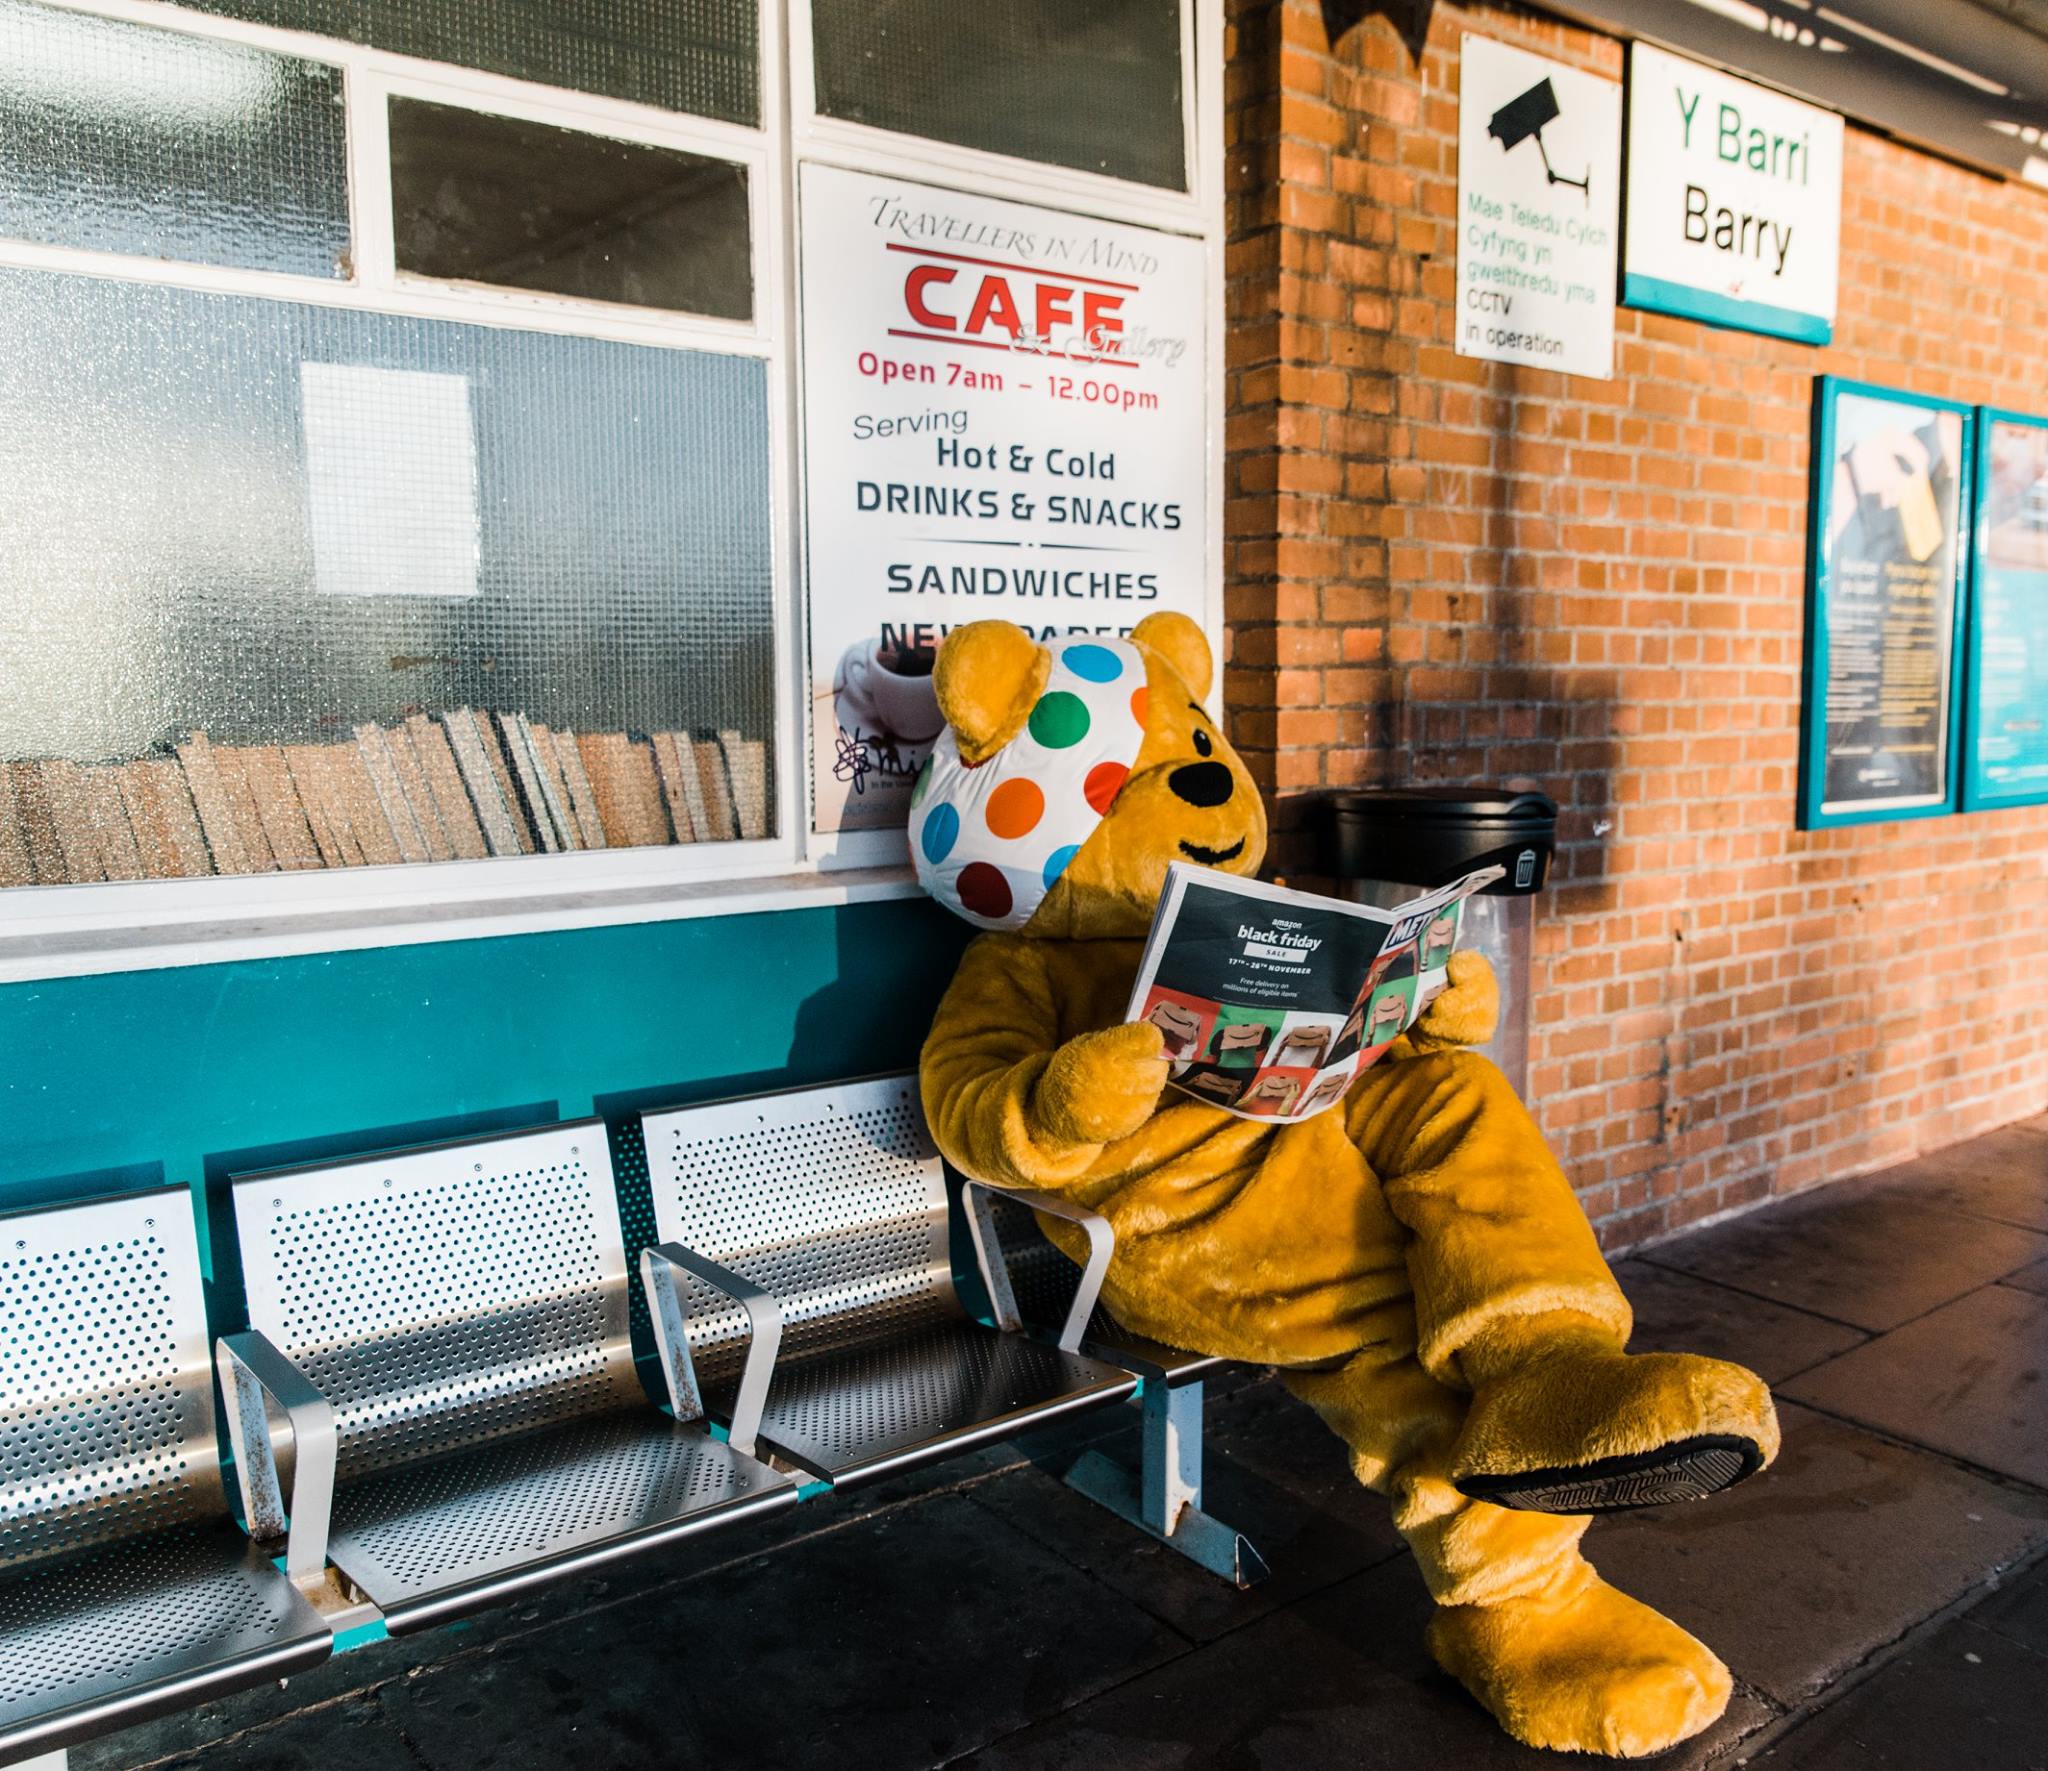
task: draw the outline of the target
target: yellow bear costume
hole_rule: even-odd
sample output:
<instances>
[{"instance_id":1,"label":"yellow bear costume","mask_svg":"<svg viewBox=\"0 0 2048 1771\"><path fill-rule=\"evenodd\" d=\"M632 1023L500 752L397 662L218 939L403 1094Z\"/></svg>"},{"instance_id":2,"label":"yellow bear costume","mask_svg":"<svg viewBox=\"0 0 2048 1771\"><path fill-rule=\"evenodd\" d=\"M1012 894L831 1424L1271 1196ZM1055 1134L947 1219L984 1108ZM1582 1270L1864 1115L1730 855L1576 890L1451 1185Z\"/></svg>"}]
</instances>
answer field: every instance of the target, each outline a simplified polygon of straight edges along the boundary
<instances>
[{"instance_id":1,"label":"yellow bear costume","mask_svg":"<svg viewBox=\"0 0 2048 1771\"><path fill-rule=\"evenodd\" d=\"M1347 1443L1358 1480L1385 1495L1438 1605L1427 1639L1433 1655L1522 1742L1627 1756L1656 1753L1720 1716L1731 1686L1722 1662L1681 1628L1603 1582L1578 1552L1589 1509L1705 1494L1767 1463L1778 1442L1769 1392L1745 1369L1693 1356L1624 1354L1632 1317L1573 1193L1511 1087L1485 1059L1455 1047L1491 1037L1497 995L1483 957L1457 955L1448 989L1422 1021L1328 1113L1280 1127L1239 1119L1168 1088L1160 1028L1122 1019L1167 863L1189 857L1248 876L1262 863L1267 826L1255 783L1200 705L1212 675L1207 641L1184 616L1152 615L1131 635L1145 677L1139 749L1111 795L1088 789L1100 816L1017 930L983 934L968 947L921 1055L923 1103L940 1148L962 1170L992 1183L1053 1190L1104 1213L1117 1237L1103 1301L1127 1329L1188 1350L1274 1365ZM1046 691L1053 655L1008 622L977 622L951 633L938 654L936 685L956 775L970 776L1025 732ZM1045 1228L1078 1256L1067 1226Z\"/></svg>"}]
</instances>

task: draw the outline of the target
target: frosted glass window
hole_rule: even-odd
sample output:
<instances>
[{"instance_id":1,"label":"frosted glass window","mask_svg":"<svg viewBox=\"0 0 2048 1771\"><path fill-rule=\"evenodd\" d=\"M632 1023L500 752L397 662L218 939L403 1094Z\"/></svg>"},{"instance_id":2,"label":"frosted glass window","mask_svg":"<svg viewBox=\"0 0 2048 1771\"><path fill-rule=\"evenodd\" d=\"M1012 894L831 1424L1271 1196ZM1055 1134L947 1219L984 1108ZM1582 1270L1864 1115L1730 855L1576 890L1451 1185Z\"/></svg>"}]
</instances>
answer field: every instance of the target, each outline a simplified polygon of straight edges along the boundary
<instances>
[{"instance_id":1,"label":"frosted glass window","mask_svg":"<svg viewBox=\"0 0 2048 1771\"><path fill-rule=\"evenodd\" d=\"M951 0L813 0L817 111L821 115L1176 190L1187 188L1181 64L1181 0L1005 0L1004 4L960 5Z\"/></svg>"},{"instance_id":2,"label":"frosted glass window","mask_svg":"<svg viewBox=\"0 0 2048 1771\"><path fill-rule=\"evenodd\" d=\"M758 30L755 0L454 0L174 0L201 11L305 31L390 51L560 87L748 125L759 121Z\"/></svg>"},{"instance_id":3,"label":"frosted glass window","mask_svg":"<svg viewBox=\"0 0 2048 1771\"><path fill-rule=\"evenodd\" d=\"M342 76L330 65L16 0L0 0L0 235L43 243L324 277L347 276L349 234Z\"/></svg>"},{"instance_id":4,"label":"frosted glass window","mask_svg":"<svg viewBox=\"0 0 2048 1771\"><path fill-rule=\"evenodd\" d=\"M748 359L17 270L0 278L0 682L0 884L422 861L764 835L772 827L774 699L767 387L764 364ZM408 555L373 526L404 473L429 482L437 534L474 511L474 594L450 594L446 535ZM321 511L337 444L387 455L362 476L361 504ZM343 571L328 583L322 526L337 524Z\"/></svg>"},{"instance_id":5,"label":"frosted glass window","mask_svg":"<svg viewBox=\"0 0 2048 1771\"><path fill-rule=\"evenodd\" d=\"M390 104L390 135L397 264L415 274L745 320L753 313L746 169L722 159L399 97Z\"/></svg>"}]
</instances>

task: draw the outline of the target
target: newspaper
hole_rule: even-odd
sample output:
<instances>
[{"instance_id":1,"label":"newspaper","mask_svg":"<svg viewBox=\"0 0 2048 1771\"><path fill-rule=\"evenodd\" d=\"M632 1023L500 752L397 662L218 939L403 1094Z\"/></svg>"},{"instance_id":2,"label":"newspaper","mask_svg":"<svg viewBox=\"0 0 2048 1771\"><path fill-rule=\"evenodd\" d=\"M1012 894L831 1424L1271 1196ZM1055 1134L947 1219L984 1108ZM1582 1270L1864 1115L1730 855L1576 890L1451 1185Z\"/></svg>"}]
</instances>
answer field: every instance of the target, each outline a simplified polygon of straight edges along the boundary
<instances>
[{"instance_id":1,"label":"newspaper","mask_svg":"<svg viewBox=\"0 0 2048 1771\"><path fill-rule=\"evenodd\" d=\"M1289 1122L1307 1119L1339 1102L1360 1072L1378 1058L1446 986L1448 961L1459 944L1464 900L1504 874L1490 867L1388 910L1336 900L1177 862L1170 865L1128 1008L1127 1021L1149 1021L1163 1032L1174 1085L1198 1099L1244 1118Z\"/></svg>"}]
</instances>

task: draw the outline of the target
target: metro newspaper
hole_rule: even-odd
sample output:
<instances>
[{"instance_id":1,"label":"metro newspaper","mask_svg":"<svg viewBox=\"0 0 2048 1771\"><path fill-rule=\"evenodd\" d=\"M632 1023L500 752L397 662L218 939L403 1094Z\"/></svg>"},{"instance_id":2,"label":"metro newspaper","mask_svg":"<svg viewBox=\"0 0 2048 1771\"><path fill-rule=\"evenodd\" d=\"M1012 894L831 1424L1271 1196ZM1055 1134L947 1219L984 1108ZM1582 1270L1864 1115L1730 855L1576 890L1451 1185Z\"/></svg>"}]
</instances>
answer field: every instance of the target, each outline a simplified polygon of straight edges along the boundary
<instances>
[{"instance_id":1,"label":"metro newspaper","mask_svg":"<svg viewBox=\"0 0 2048 1771\"><path fill-rule=\"evenodd\" d=\"M1326 898L1178 862L1171 864L1125 1018L1160 1028L1176 1088L1240 1117L1286 1122L1304 1120L1338 1103L1364 1068L1376 1061L1446 986L1448 961L1459 945L1465 899L1503 876L1503 868L1487 868L1389 909Z\"/></svg>"}]
</instances>

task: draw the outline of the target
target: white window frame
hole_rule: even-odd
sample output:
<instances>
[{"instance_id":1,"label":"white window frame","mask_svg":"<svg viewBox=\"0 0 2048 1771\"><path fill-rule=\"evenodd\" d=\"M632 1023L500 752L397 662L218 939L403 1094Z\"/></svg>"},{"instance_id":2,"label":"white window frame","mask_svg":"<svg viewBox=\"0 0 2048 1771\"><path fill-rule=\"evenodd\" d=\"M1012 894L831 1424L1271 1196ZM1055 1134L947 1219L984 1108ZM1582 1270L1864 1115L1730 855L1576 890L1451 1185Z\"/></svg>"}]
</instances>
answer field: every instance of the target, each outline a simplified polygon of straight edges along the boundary
<instances>
[{"instance_id":1,"label":"white window frame","mask_svg":"<svg viewBox=\"0 0 2048 1771\"><path fill-rule=\"evenodd\" d=\"M1182 42L1189 190L1174 192L816 116L809 0L760 0L760 127L735 125L375 50L343 41L183 9L159 0L42 0L66 10L257 47L340 67L345 81L354 277L345 281L0 240L0 265L760 359L767 378L775 660L776 836L766 839L301 872L10 888L0 895L0 982L596 925L835 904L916 894L900 830L810 834L810 703L803 544L795 212L797 164L808 159L1197 237L1206 243L1206 624L1216 645L1221 630L1223 442L1222 0L1182 0ZM393 262L386 104L396 94L736 161L747 168L755 297L752 321L730 321L402 274Z\"/></svg>"}]
</instances>

